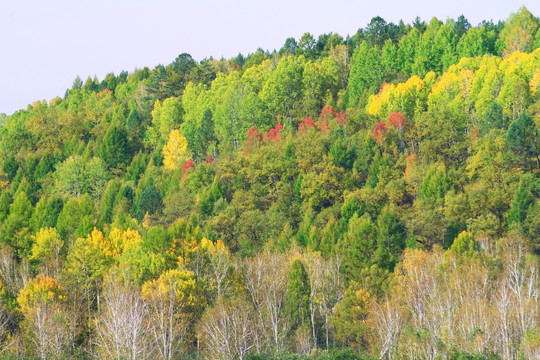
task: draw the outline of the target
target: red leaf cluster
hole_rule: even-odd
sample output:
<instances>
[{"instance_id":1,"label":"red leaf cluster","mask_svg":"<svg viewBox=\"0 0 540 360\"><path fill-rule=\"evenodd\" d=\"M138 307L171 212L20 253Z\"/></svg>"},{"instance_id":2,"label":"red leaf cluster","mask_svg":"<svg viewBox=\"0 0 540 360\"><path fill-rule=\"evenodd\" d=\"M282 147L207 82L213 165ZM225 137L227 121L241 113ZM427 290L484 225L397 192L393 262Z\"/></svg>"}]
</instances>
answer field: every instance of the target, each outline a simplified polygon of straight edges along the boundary
<instances>
[{"instance_id":1,"label":"red leaf cluster","mask_svg":"<svg viewBox=\"0 0 540 360\"><path fill-rule=\"evenodd\" d=\"M336 108L333 107L329 105L325 105L327 106L324 106L319 116L319 124L321 124L321 121L325 122L328 124L331 120L336 119L336 120L339 124L344 125L347 123L348 119L348 115L343 111L337 112Z\"/></svg>"},{"instance_id":2,"label":"red leaf cluster","mask_svg":"<svg viewBox=\"0 0 540 360\"><path fill-rule=\"evenodd\" d=\"M265 140L269 140L271 141L278 142L282 139L279 136L279 132L282 130L283 126L278 121L278 123L275 127L275 128L270 129L265 135Z\"/></svg>"},{"instance_id":3,"label":"red leaf cluster","mask_svg":"<svg viewBox=\"0 0 540 360\"><path fill-rule=\"evenodd\" d=\"M384 141L386 137L387 130L387 126L385 122L384 121L380 121L376 126L373 133L373 136L377 144L381 145Z\"/></svg>"},{"instance_id":4,"label":"red leaf cluster","mask_svg":"<svg viewBox=\"0 0 540 360\"><path fill-rule=\"evenodd\" d=\"M344 111L342 111L336 114L336 120L339 124L344 125L347 123L349 117L348 116Z\"/></svg>"},{"instance_id":5,"label":"red leaf cluster","mask_svg":"<svg viewBox=\"0 0 540 360\"><path fill-rule=\"evenodd\" d=\"M255 127L253 127L253 126L249 128L247 134L246 142L253 145L259 143L261 139L261 137L258 131Z\"/></svg>"},{"instance_id":6,"label":"red leaf cluster","mask_svg":"<svg viewBox=\"0 0 540 360\"><path fill-rule=\"evenodd\" d=\"M390 115L388 119L393 127L399 130L399 131L403 131L405 127L406 123L404 117L401 113L395 113L395 112Z\"/></svg>"},{"instance_id":7,"label":"red leaf cluster","mask_svg":"<svg viewBox=\"0 0 540 360\"><path fill-rule=\"evenodd\" d=\"M316 124L313 122L312 117L306 117L303 123L302 121L299 125L298 131L301 133L307 132L308 129L312 127L316 127Z\"/></svg>"},{"instance_id":8,"label":"red leaf cluster","mask_svg":"<svg viewBox=\"0 0 540 360\"><path fill-rule=\"evenodd\" d=\"M214 163L214 162L213 158L209 155L205 160L206 163L210 164Z\"/></svg>"},{"instance_id":9,"label":"red leaf cluster","mask_svg":"<svg viewBox=\"0 0 540 360\"><path fill-rule=\"evenodd\" d=\"M319 120L317 123L317 127L320 129L321 133L325 133L330 128L327 121L325 120Z\"/></svg>"},{"instance_id":10,"label":"red leaf cluster","mask_svg":"<svg viewBox=\"0 0 540 360\"><path fill-rule=\"evenodd\" d=\"M336 112L335 108L329 105L325 105L327 106L324 106L319 116L319 121L324 121L328 122L336 117Z\"/></svg>"},{"instance_id":11,"label":"red leaf cluster","mask_svg":"<svg viewBox=\"0 0 540 360\"><path fill-rule=\"evenodd\" d=\"M184 173L189 170L195 168L195 166L194 162L190 159L189 158L183 166L181 170Z\"/></svg>"},{"instance_id":12,"label":"red leaf cluster","mask_svg":"<svg viewBox=\"0 0 540 360\"><path fill-rule=\"evenodd\" d=\"M261 136L256 128L252 126L248 130L244 147L244 153L247 155L255 148L259 145L261 140Z\"/></svg>"}]
</instances>

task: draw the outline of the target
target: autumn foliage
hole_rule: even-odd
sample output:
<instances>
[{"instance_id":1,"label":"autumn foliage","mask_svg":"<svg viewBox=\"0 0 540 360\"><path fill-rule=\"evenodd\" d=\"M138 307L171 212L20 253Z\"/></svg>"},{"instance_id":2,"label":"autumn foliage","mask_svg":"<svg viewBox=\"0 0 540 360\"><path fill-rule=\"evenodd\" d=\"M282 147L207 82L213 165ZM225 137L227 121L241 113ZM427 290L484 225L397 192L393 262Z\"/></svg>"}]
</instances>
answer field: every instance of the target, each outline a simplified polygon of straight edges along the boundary
<instances>
[{"instance_id":1,"label":"autumn foliage","mask_svg":"<svg viewBox=\"0 0 540 360\"><path fill-rule=\"evenodd\" d=\"M406 124L404 116L401 113L397 112L393 112L388 118L389 121L392 126L400 131L404 130Z\"/></svg>"},{"instance_id":2,"label":"autumn foliage","mask_svg":"<svg viewBox=\"0 0 540 360\"><path fill-rule=\"evenodd\" d=\"M334 120L341 125L345 125L348 120L348 115L343 110L339 112L334 107L330 105L323 106L323 108L319 116L318 124L322 131L324 132L323 128L329 124Z\"/></svg>"},{"instance_id":3,"label":"autumn foliage","mask_svg":"<svg viewBox=\"0 0 540 360\"><path fill-rule=\"evenodd\" d=\"M261 141L261 136L256 128L252 126L248 130L244 147L244 153L247 154L251 153L254 149L258 147Z\"/></svg>"},{"instance_id":4,"label":"autumn foliage","mask_svg":"<svg viewBox=\"0 0 540 360\"><path fill-rule=\"evenodd\" d=\"M373 133L373 137L377 143L377 144L381 145L384 141L386 138L387 131L388 129L386 124L384 121L380 121L376 126Z\"/></svg>"},{"instance_id":5,"label":"autumn foliage","mask_svg":"<svg viewBox=\"0 0 540 360\"><path fill-rule=\"evenodd\" d=\"M340 125L344 125L348 122L349 118L349 116L344 112L346 111L341 111L338 113L336 113L336 120Z\"/></svg>"},{"instance_id":6,"label":"autumn foliage","mask_svg":"<svg viewBox=\"0 0 540 360\"><path fill-rule=\"evenodd\" d=\"M281 137L279 135L280 131L284 128L283 127L279 121L276 126L268 131L264 136L264 140L267 141L272 141L277 142L281 141Z\"/></svg>"},{"instance_id":7,"label":"autumn foliage","mask_svg":"<svg viewBox=\"0 0 540 360\"><path fill-rule=\"evenodd\" d=\"M243 58L195 61L183 53L172 64L108 77L103 83L91 79L68 90L63 98L41 102L11 115L0 114L0 359L179 359L209 360L510 359L540 359L540 291L539 284L540 226L540 151L538 140L540 121L540 19L522 9L505 23L470 26L464 18L401 26L376 18L355 39L346 40L333 33L316 39L308 33L273 53L258 51Z\"/></svg>"},{"instance_id":8,"label":"autumn foliage","mask_svg":"<svg viewBox=\"0 0 540 360\"><path fill-rule=\"evenodd\" d=\"M181 170L184 173L188 172L187 171L195 168L195 166L194 162L190 159L189 158L183 166Z\"/></svg>"},{"instance_id":9,"label":"autumn foliage","mask_svg":"<svg viewBox=\"0 0 540 360\"><path fill-rule=\"evenodd\" d=\"M312 119L312 117L305 117L304 122L301 122L299 125L298 129L299 133L303 133L307 132L309 128L316 128L316 125Z\"/></svg>"},{"instance_id":10,"label":"autumn foliage","mask_svg":"<svg viewBox=\"0 0 540 360\"><path fill-rule=\"evenodd\" d=\"M325 105L327 106L324 106L319 116L319 121L324 121L328 122L336 117L337 113L335 108L329 105Z\"/></svg>"}]
</instances>

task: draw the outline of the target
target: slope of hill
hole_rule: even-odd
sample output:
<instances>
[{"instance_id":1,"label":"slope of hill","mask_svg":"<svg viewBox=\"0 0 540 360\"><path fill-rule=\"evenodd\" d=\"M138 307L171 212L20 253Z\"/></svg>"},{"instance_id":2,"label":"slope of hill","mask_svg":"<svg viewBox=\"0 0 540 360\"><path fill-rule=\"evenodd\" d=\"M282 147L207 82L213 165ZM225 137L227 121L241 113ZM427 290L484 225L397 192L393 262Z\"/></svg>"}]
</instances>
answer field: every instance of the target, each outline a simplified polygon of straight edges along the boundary
<instances>
[{"instance_id":1,"label":"slope of hill","mask_svg":"<svg viewBox=\"0 0 540 360\"><path fill-rule=\"evenodd\" d=\"M538 358L540 351L538 256L540 252L540 138L540 20L522 8L504 23L472 26L464 19L395 25L378 18L347 40L336 34L290 38L279 52L257 51L249 56L197 62L185 53L166 66L108 75L103 81L76 79L64 97L36 103L0 120L0 343L6 355L51 358L161 358L196 357L219 359L320 357L324 358Z\"/></svg>"}]
</instances>

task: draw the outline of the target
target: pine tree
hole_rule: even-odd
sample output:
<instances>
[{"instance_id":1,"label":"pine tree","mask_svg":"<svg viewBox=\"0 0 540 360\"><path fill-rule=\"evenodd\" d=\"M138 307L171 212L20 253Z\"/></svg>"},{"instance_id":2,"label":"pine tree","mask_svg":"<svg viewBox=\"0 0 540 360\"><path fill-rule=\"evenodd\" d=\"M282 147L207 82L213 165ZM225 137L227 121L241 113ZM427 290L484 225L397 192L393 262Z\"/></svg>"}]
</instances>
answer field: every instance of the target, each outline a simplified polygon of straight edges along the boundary
<instances>
[{"instance_id":1,"label":"pine tree","mask_svg":"<svg viewBox=\"0 0 540 360\"><path fill-rule=\"evenodd\" d=\"M290 320L292 330L294 331L304 324L309 322L310 317L309 305L311 289L309 278L304 266L300 260L296 259L291 265L288 275L287 295L286 296L285 309L286 313Z\"/></svg>"}]
</instances>

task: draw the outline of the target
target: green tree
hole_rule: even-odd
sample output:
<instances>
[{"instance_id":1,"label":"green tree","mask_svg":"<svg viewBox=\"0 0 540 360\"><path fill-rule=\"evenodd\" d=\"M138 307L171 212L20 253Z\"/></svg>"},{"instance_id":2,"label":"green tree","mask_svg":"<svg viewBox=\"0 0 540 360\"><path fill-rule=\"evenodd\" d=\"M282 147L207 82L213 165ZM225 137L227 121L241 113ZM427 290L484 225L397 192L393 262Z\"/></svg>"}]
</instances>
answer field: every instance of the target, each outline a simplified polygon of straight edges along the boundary
<instances>
[{"instance_id":1,"label":"green tree","mask_svg":"<svg viewBox=\"0 0 540 360\"><path fill-rule=\"evenodd\" d=\"M405 247L406 238L407 236L403 222L389 208L385 208L379 216L377 224L378 224L378 234L376 260L377 263L380 268L392 270L395 265L399 260L399 256Z\"/></svg>"},{"instance_id":2,"label":"green tree","mask_svg":"<svg viewBox=\"0 0 540 360\"><path fill-rule=\"evenodd\" d=\"M66 202L58 216L57 223L57 229L62 239L73 241L76 238L80 236L86 236L92 229L94 225L94 205L91 197L87 193L79 198L71 198Z\"/></svg>"},{"instance_id":3,"label":"green tree","mask_svg":"<svg viewBox=\"0 0 540 360\"><path fill-rule=\"evenodd\" d=\"M131 141L135 141L140 140L141 134L143 130L141 126L142 124L142 119L136 107L135 107L130 110L127 120L125 124L125 128L131 140Z\"/></svg>"},{"instance_id":4,"label":"green tree","mask_svg":"<svg viewBox=\"0 0 540 360\"><path fill-rule=\"evenodd\" d=\"M417 28L413 28L409 33L401 38L399 42L397 57L398 59L398 68L407 76L413 75L413 68L418 47L420 42L421 36L421 32Z\"/></svg>"},{"instance_id":5,"label":"green tree","mask_svg":"<svg viewBox=\"0 0 540 360\"><path fill-rule=\"evenodd\" d=\"M367 335L369 330L368 321L369 308L371 300L371 296L369 292L361 288L357 282L352 282L347 289L341 302L336 305L334 309L334 316L331 317L331 323L336 327L336 340L346 347L351 347L357 350L365 348L367 341Z\"/></svg>"},{"instance_id":6,"label":"green tree","mask_svg":"<svg viewBox=\"0 0 540 360\"><path fill-rule=\"evenodd\" d=\"M293 57L284 57L279 61L278 65L262 89L261 98L267 105L271 113L276 117L286 118L290 120L294 117L298 115L299 106L299 102L302 96L303 84L302 82L303 70L305 63L305 59L303 56Z\"/></svg>"},{"instance_id":7,"label":"green tree","mask_svg":"<svg viewBox=\"0 0 540 360\"><path fill-rule=\"evenodd\" d=\"M285 303L284 305L286 313L290 321L292 330L294 331L304 324L308 325L310 317L310 296L311 290L309 278L304 266L300 260L297 259L292 262L288 275L287 292Z\"/></svg>"},{"instance_id":8,"label":"green tree","mask_svg":"<svg viewBox=\"0 0 540 360\"><path fill-rule=\"evenodd\" d=\"M104 160L108 167L114 169L125 166L127 162L131 157L131 146L128 140L128 135L125 129L117 125L112 124L108 129L103 139L100 150L101 158Z\"/></svg>"},{"instance_id":9,"label":"green tree","mask_svg":"<svg viewBox=\"0 0 540 360\"><path fill-rule=\"evenodd\" d=\"M30 250L31 242L29 231L30 220L34 210L25 192L23 191L16 194L13 202L9 208L9 214L0 231L0 239L2 243L7 243L17 250L19 255L26 256Z\"/></svg>"},{"instance_id":10,"label":"green tree","mask_svg":"<svg viewBox=\"0 0 540 360\"><path fill-rule=\"evenodd\" d=\"M494 31L489 31L486 26L481 26L479 27L471 27L460 39L456 48L458 58L480 56L486 54L493 54L495 51L494 46L496 38L496 35Z\"/></svg>"},{"instance_id":11,"label":"green tree","mask_svg":"<svg viewBox=\"0 0 540 360\"><path fill-rule=\"evenodd\" d=\"M368 214L364 214L361 218L354 214L349 221L347 234L340 240L340 251L343 255L343 268L348 280L356 280L359 275L358 269L371 266L374 262L374 257L377 247L377 227L372 221Z\"/></svg>"},{"instance_id":12,"label":"green tree","mask_svg":"<svg viewBox=\"0 0 540 360\"><path fill-rule=\"evenodd\" d=\"M433 165L429 170L425 176L419 188L419 198L433 202L435 202L443 200L446 192L450 190L452 185L451 181L448 176L445 167L440 165Z\"/></svg>"},{"instance_id":13,"label":"green tree","mask_svg":"<svg viewBox=\"0 0 540 360\"><path fill-rule=\"evenodd\" d=\"M103 226L107 224L111 223L112 220L116 197L120 189L121 185L120 181L116 180L112 180L108 182L108 183L104 191L103 196L100 202L99 213L99 223Z\"/></svg>"},{"instance_id":14,"label":"green tree","mask_svg":"<svg viewBox=\"0 0 540 360\"><path fill-rule=\"evenodd\" d=\"M530 157L536 157L537 161L537 166L540 167L540 162L538 158L538 152L536 148L536 139L537 135L535 131L535 126L531 118L526 113L522 112L516 120L512 121L508 129L506 139L510 149L523 159L523 164L526 166L530 164Z\"/></svg>"},{"instance_id":15,"label":"green tree","mask_svg":"<svg viewBox=\"0 0 540 360\"><path fill-rule=\"evenodd\" d=\"M515 223L522 225L527 216L528 210L535 202L535 198L533 191L539 192L537 191L540 190L540 185L539 181L529 174L522 177L519 183L518 189L514 195L508 215L508 224L511 225Z\"/></svg>"},{"instance_id":16,"label":"green tree","mask_svg":"<svg viewBox=\"0 0 540 360\"><path fill-rule=\"evenodd\" d=\"M58 166L54 175L55 179L55 185L59 193L63 195L79 197L86 191L87 187L87 174L86 174L84 161L81 156L75 155L77 156L71 156Z\"/></svg>"},{"instance_id":17,"label":"green tree","mask_svg":"<svg viewBox=\"0 0 540 360\"><path fill-rule=\"evenodd\" d=\"M3 164L2 171L8 175L8 179L11 181L13 180L16 174L19 167L18 163L12 155L5 160L4 160Z\"/></svg>"},{"instance_id":18,"label":"green tree","mask_svg":"<svg viewBox=\"0 0 540 360\"><path fill-rule=\"evenodd\" d=\"M298 49L297 47L296 52L299 56L299 54L303 54L308 59L314 56L315 47L316 43L314 36L308 32L307 32L302 35L298 42Z\"/></svg>"},{"instance_id":19,"label":"green tree","mask_svg":"<svg viewBox=\"0 0 540 360\"><path fill-rule=\"evenodd\" d=\"M371 47L364 40L356 49L351 60L351 65L347 93L351 104L364 104L364 101L367 100L367 96L377 91L382 84L383 80L382 75L383 73L380 50L376 47Z\"/></svg>"},{"instance_id":20,"label":"green tree","mask_svg":"<svg viewBox=\"0 0 540 360\"><path fill-rule=\"evenodd\" d=\"M90 195L99 200L104 191L110 176L105 164L100 158L94 156L85 166L85 170L88 189Z\"/></svg>"},{"instance_id":21,"label":"green tree","mask_svg":"<svg viewBox=\"0 0 540 360\"><path fill-rule=\"evenodd\" d=\"M533 50L536 34L540 25L540 21L523 6L515 13L511 13L509 17L506 21L504 27L500 33L497 42L497 48L500 54L507 56L513 53L514 51L529 52Z\"/></svg>"},{"instance_id":22,"label":"green tree","mask_svg":"<svg viewBox=\"0 0 540 360\"><path fill-rule=\"evenodd\" d=\"M163 207L163 203L162 198L158 190L154 184L152 184L144 189L140 196L138 201L136 205L135 216L138 220L142 220L147 213L151 215L159 211Z\"/></svg>"},{"instance_id":23,"label":"green tree","mask_svg":"<svg viewBox=\"0 0 540 360\"><path fill-rule=\"evenodd\" d=\"M61 211L63 206L63 200L59 197L52 197L42 196L36 205L36 206L29 223L32 233L37 233L39 229L43 228L52 227L56 227L56 222L59 215Z\"/></svg>"}]
</instances>

